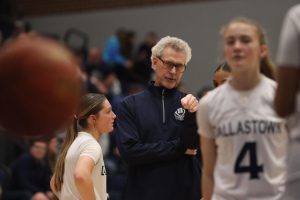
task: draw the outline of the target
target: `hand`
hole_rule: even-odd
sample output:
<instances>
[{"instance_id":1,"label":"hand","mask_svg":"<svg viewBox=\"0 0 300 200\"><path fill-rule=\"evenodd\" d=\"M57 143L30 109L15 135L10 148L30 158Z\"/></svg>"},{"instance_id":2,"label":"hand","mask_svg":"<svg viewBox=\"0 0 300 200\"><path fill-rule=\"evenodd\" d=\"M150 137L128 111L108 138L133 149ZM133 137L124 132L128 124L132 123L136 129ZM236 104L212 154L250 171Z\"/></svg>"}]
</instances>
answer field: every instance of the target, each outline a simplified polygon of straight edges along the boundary
<instances>
[{"instance_id":1,"label":"hand","mask_svg":"<svg viewBox=\"0 0 300 200\"><path fill-rule=\"evenodd\" d=\"M188 110L188 111L193 113L193 112L197 111L198 104L198 100L191 94L189 94L187 95L181 99L181 103L183 107L184 108Z\"/></svg>"},{"instance_id":2,"label":"hand","mask_svg":"<svg viewBox=\"0 0 300 200\"><path fill-rule=\"evenodd\" d=\"M47 191L46 193L46 197L47 196L49 200L56 200L57 198L56 199L55 194L50 191Z\"/></svg>"},{"instance_id":3,"label":"hand","mask_svg":"<svg viewBox=\"0 0 300 200\"><path fill-rule=\"evenodd\" d=\"M190 148L186 149L185 153L186 155L190 155L193 156L197 154L197 149L188 149Z\"/></svg>"}]
</instances>

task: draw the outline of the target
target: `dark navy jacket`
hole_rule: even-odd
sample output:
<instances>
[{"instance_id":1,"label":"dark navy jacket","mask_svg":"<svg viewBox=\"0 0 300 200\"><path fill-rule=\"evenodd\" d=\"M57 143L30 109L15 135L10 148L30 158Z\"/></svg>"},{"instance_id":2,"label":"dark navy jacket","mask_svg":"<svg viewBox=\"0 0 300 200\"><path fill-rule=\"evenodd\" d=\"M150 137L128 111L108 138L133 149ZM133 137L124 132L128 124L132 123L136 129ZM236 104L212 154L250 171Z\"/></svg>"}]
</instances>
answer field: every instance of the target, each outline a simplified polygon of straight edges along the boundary
<instances>
[{"instance_id":1,"label":"dark navy jacket","mask_svg":"<svg viewBox=\"0 0 300 200\"><path fill-rule=\"evenodd\" d=\"M200 200L200 171L199 160L194 156L187 156L184 153L188 145L183 142L182 135L184 135L184 124L185 116L189 112L182 108L180 100L186 95L176 89L167 89L156 87L152 83L142 92L126 98L119 107L117 121L116 132L117 144L122 157L128 165L128 178L125 193L125 200Z\"/></svg>"},{"instance_id":2,"label":"dark navy jacket","mask_svg":"<svg viewBox=\"0 0 300 200\"><path fill-rule=\"evenodd\" d=\"M25 153L14 161L11 168L12 168L12 176L13 184L11 189L14 190L23 190L28 191L32 193L32 195L38 192L46 192L50 191L50 184L49 186L51 175L51 171L48 165L44 162L36 160L33 156L28 153Z\"/></svg>"}]
</instances>

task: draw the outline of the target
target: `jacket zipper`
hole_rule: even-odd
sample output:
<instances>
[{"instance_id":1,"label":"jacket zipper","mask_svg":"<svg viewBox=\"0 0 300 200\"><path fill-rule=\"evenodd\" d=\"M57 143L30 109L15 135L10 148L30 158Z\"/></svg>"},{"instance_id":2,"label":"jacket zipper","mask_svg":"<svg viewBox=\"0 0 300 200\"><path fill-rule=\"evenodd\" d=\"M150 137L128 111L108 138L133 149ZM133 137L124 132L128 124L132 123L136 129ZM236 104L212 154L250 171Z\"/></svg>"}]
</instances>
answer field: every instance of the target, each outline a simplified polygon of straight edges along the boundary
<instances>
[{"instance_id":1,"label":"jacket zipper","mask_svg":"<svg viewBox=\"0 0 300 200\"><path fill-rule=\"evenodd\" d=\"M165 99L164 101L165 94L163 93L165 93L165 89L163 89L162 92L162 110L163 108L162 112L163 116L162 115L163 119L163 125L165 122L165 101L164 103Z\"/></svg>"}]
</instances>

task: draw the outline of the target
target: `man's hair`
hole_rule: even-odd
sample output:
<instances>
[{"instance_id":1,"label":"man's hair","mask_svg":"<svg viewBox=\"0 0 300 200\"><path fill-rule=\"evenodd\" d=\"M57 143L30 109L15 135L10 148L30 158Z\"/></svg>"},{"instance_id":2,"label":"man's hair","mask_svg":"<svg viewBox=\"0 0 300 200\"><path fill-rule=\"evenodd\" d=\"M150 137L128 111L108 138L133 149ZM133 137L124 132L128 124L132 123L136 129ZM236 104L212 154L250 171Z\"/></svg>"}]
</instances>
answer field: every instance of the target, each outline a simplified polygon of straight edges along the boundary
<instances>
[{"instance_id":1,"label":"man's hair","mask_svg":"<svg viewBox=\"0 0 300 200\"><path fill-rule=\"evenodd\" d=\"M186 57L185 65L186 64L190 61L190 60L192 56L191 51L191 49L187 42L183 41L183 40L176 37L167 36L162 38L161 38L153 48L151 49L152 53L151 59L153 59L153 57L161 57L162 55L163 50L168 47L169 47L176 51L177 52L181 52L185 53Z\"/></svg>"}]
</instances>

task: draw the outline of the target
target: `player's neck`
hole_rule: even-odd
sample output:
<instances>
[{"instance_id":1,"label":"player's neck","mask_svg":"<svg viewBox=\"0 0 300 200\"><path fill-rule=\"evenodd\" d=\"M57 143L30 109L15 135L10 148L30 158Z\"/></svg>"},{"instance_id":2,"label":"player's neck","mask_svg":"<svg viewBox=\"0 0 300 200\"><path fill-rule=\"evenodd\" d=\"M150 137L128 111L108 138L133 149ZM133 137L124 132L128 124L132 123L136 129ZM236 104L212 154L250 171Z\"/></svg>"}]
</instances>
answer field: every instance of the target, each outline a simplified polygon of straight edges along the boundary
<instances>
[{"instance_id":1,"label":"player's neck","mask_svg":"<svg viewBox=\"0 0 300 200\"><path fill-rule=\"evenodd\" d=\"M83 131L88 133L92 135L97 141L100 139L101 135L101 133L97 132L99 131L88 129L87 129L83 130Z\"/></svg>"},{"instance_id":2,"label":"player's neck","mask_svg":"<svg viewBox=\"0 0 300 200\"><path fill-rule=\"evenodd\" d=\"M250 90L257 86L260 82L262 77L260 73L254 73L254 74L234 75L233 75L229 81L232 87L238 90Z\"/></svg>"}]
</instances>

